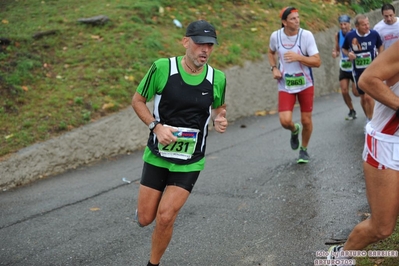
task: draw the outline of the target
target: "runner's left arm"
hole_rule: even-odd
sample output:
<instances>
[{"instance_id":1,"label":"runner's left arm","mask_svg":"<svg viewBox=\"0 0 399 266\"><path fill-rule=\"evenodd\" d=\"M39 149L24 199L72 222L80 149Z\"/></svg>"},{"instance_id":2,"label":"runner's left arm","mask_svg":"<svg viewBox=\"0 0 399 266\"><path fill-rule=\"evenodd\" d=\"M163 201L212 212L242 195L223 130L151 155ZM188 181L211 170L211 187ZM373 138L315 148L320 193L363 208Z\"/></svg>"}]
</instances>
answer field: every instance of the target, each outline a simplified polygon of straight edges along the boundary
<instances>
[{"instance_id":1,"label":"runner's left arm","mask_svg":"<svg viewBox=\"0 0 399 266\"><path fill-rule=\"evenodd\" d=\"M214 90L214 101L212 106L212 110L211 117L213 121L215 130L220 133L224 133L228 125L228 122L226 116L226 106L225 101L226 85L226 81L225 74L221 71L215 69Z\"/></svg>"},{"instance_id":2,"label":"runner's left arm","mask_svg":"<svg viewBox=\"0 0 399 266\"><path fill-rule=\"evenodd\" d=\"M399 49L399 42L396 42L374 59L370 65L363 72L359 79L359 87L366 93L376 100L396 111L399 109L399 97L391 90L389 86L393 85L399 81L399 53L397 52Z\"/></svg>"}]
</instances>

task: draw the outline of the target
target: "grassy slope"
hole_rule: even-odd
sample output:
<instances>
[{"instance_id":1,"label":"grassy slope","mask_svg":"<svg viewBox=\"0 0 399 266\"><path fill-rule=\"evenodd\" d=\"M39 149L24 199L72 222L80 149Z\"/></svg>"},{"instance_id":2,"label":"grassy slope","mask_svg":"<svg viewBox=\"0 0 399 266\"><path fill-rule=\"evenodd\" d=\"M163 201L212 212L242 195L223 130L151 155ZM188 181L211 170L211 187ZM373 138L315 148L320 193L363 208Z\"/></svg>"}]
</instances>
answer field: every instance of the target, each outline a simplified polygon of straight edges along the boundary
<instances>
[{"instance_id":1,"label":"grassy slope","mask_svg":"<svg viewBox=\"0 0 399 266\"><path fill-rule=\"evenodd\" d=\"M49 0L43 1L17 0L0 0L0 36L13 40L10 46L4 46L0 56L0 143L0 157L16 151L33 143L43 141L128 106L136 86L153 61L159 57L167 57L185 52L180 42L188 23L197 19L206 19L217 27L220 44L216 49L211 60L213 66L220 68L241 64L245 60L256 60L267 52L268 40L271 32L280 26L278 15L280 9L292 3L288 1L212 1L212 4L194 4L208 1L174 1L90 0ZM336 23L336 18L347 7L317 0L303 2L295 6L301 10L303 26L316 32ZM89 26L76 22L80 18L96 16L101 14L107 15L111 20L103 26ZM37 39L31 38L36 32L56 30L56 34ZM172 21L175 17L183 24L183 28L177 28Z\"/></svg>"},{"instance_id":2,"label":"grassy slope","mask_svg":"<svg viewBox=\"0 0 399 266\"><path fill-rule=\"evenodd\" d=\"M268 39L272 31L281 26L277 15L283 6L294 5L301 11L302 27L316 32L336 24L337 15L344 13L352 13L349 8L330 1L315 0L309 1L223 1L187 1L77 0L48 0L42 1L20 0L0 0L0 37L12 39L11 45L0 47L0 156L4 158L9 154L34 143L43 141L128 106L136 86L153 61L159 57L167 57L185 52L180 43L185 27L190 22L196 19L206 19L216 26L220 44L216 49L211 60L212 65L221 69L240 64L245 60L257 60L267 52ZM111 21L103 26L87 26L77 22L78 18L90 17L101 14L107 15ZM371 249L398 249L398 236L396 232L390 239ZM34 33L56 29L57 34L37 39L32 38ZM358 260L358 265L371 265L379 263L368 259ZM384 259L382 265L397 265L397 260ZM183 29L175 27L172 21L176 17L183 25Z\"/></svg>"}]
</instances>

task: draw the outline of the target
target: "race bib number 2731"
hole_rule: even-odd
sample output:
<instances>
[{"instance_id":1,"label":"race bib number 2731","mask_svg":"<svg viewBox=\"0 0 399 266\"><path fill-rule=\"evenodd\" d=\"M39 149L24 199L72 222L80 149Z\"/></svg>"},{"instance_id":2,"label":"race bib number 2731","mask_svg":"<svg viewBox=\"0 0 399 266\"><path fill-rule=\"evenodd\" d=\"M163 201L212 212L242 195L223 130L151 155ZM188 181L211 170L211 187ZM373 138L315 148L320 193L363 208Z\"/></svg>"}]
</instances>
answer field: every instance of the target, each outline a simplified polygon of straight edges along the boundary
<instances>
[{"instance_id":1,"label":"race bib number 2731","mask_svg":"<svg viewBox=\"0 0 399 266\"><path fill-rule=\"evenodd\" d=\"M176 142L166 145L158 144L159 152L162 157L182 159L182 160L186 160L191 158L195 150L197 144L199 129L184 128L178 127L172 127L178 131L173 133L177 138Z\"/></svg>"}]
</instances>

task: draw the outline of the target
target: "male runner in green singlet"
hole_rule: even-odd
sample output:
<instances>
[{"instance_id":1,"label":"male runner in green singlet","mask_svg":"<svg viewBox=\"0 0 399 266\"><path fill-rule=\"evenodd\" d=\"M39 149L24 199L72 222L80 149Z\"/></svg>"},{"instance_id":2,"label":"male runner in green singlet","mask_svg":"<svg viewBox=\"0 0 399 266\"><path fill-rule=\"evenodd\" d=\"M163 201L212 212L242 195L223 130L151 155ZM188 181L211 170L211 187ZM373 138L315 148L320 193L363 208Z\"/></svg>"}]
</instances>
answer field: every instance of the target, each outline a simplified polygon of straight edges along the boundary
<instances>
[{"instance_id":1,"label":"male runner in green singlet","mask_svg":"<svg viewBox=\"0 0 399 266\"><path fill-rule=\"evenodd\" d=\"M180 210L188 198L205 163L205 150L209 123L213 123L215 131L224 133L229 123L226 118L225 99L226 79L224 73L207 64L217 40L215 28L203 19L191 23L187 28L182 43L186 50L185 55L171 58L162 58L155 61L139 85L132 99L132 106L137 115L149 128L149 139L143 155L144 165L140 184L136 214L136 220L140 226L147 226L155 220L155 227L153 232L150 259L147 266L159 265L161 259L171 239L175 220ZM154 108L152 113L145 103L154 98Z\"/></svg>"}]
</instances>

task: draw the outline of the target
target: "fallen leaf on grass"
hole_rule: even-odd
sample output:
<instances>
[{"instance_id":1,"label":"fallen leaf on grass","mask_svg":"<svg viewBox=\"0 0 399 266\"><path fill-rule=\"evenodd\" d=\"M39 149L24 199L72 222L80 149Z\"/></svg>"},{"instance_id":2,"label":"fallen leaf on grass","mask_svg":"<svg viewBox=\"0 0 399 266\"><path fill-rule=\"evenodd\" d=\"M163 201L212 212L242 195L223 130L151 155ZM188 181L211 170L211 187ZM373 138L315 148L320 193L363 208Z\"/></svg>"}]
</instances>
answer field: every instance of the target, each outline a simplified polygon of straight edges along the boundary
<instances>
[{"instance_id":1,"label":"fallen leaf on grass","mask_svg":"<svg viewBox=\"0 0 399 266\"><path fill-rule=\"evenodd\" d=\"M102 40L103 38L101 36L97 35L91 35L91 38L97 40Z\"/></svg>"},{"instance_id":2,"label":"fallen leaf on grass","mask_svg":"<svg viewBox=\"0 0 399 266\"><path fill-rule=\"evenodd\" d=\"M4 24L8 24L10 22L7 20L3 19L2 22Z\"/></svg>"},{"instance_id":3,"label":"fallen leaf on grass","mask_svg":"<svg viewBox=\"0 0 399 266\"><path fill-rule=\"evenodd\" d=\"M125 76L125 78L124 76L125 80L134 81L134 78L131 74L130 76Z\"/></svg>"},{"instance_id":4,"label":"fallen leaf on grass","mask_svg":"<svg viewBox=\"0 0 399 266\"><path fill-rule=\"evenodd\" d=\"M29 90L27 86L22 86L22 88L24 91L28 91Z\"/></svg>"},{"instance_id":5,"label":"fallen leaf on grass","mask_svg":"<svg viewBox=\"0 0 399 266\"><path fill-rule=\"evenodd\" d=\"M13 137L15 135L11 134L4 137L6 138L4 139L8 139Z\"/></svg>"},{"instance_id":6,"label":"fallen leaf on grass","mask_svg":"<svg viewBox=\"0 0 399 266\"><path fill-rule=\"evenodd\" d=\"M103 110L107 110L113 108L115 106L114 103L107 103L103 105L102 108Z\"/></svg>"}]
</instances>

